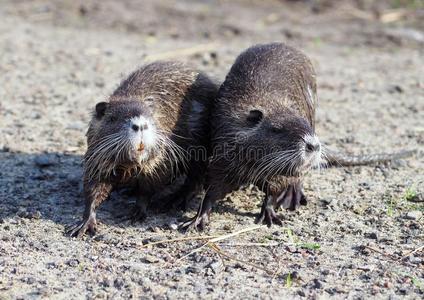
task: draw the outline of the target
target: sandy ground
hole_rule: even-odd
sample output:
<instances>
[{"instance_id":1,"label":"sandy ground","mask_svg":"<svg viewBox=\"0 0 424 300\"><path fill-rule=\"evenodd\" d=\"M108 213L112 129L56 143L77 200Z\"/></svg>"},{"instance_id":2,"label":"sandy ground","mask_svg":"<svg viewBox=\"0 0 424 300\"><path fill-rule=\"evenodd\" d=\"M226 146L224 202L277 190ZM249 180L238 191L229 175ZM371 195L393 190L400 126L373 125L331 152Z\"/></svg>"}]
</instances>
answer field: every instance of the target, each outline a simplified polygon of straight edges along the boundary
<instances>
[{"instance_id":1,"label":"sandy ground","mask_svg":"<svg viewBox=\"0 0 424 300\"><path fill-rule=\"evenodd\" d=\"M422 15L395 15L395 21L383 23L388 14L375 18L375 9L385 12L386 6L375 8L345 5L331 6L332 1L307 2L250 1L22 1L3 0L0 9L0 299L77 298L236 298L343 298L422 299L424 291L423 223L424 65L424 36ZM262 227L222 240L188 255L207 240L184 240L146 247L145 244L169 239L210 235L220 236L255 226L254 218L259 212L261 193L249 187L229 196L214 209L211 226L204 233L184 235L172 229L177 220L195 214L193 209L185 213L153 214L142 224L132 224L122 219L131 209L134 200L117 193L98 211L99 234L93 238L72 239L64 235L64 228L81 217L83 204L80 192L81 158L85 150L85 132L91 109L111 92L123 77L147 60L174 59L188 61L221 81L239 52L253 44L268 41L283 41L299 47L312 58L317 70L320 103L317 115L317 131L323 141L332 148L351 153L391 152L406 149L420 150L414 157L387 165L330 169L309 174L304 185L310 203L297 212L280 211L284 218L284 227Z\"/></svg>"}]
</instances>

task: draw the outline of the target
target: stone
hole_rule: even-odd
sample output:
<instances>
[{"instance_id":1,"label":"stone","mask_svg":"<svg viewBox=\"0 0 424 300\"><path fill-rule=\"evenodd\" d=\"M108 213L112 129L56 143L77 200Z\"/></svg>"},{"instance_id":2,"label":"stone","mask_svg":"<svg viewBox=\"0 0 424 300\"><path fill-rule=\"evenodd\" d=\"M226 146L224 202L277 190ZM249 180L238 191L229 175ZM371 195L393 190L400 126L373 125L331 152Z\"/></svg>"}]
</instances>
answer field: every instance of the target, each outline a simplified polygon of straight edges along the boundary
<instances>
[{"instance_id":1,"label":"stone","mask_svg":"<svg viewBox=\"0 0 424 300\"><path fill-rule=\"evenodd\" d=\"M37 166L42 168L50 166L57 165L59 162L59 157L55 155L44 154L38 155L40 156L35 157L34 161Z\"/></svg>"},{"instance_id":2,"label":"stone","mask_svg":"<svg viewBox=\"0 0 424 300\"><path fill-rule=\"evenodd\" d=\"M420 220L418 219L422 218L422 212L417 210L413 210L415 211L410 211L406 213L405 218L411 220Z\"/></svg>"}]
</instances>

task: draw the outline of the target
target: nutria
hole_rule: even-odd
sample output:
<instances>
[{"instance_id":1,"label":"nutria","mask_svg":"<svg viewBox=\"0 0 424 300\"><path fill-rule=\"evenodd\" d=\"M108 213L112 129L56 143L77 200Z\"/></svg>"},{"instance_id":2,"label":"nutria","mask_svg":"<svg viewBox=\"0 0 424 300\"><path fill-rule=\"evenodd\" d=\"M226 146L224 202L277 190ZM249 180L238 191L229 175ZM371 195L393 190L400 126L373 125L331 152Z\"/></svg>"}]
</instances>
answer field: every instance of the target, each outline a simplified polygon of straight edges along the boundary
<instances>
[{"instance_id":1,"label":"nutria","mask_svg":"<svg viewBox=\"0 0 424 300\"><path fill-rule=\"evenodd\" d=\"M329 152L326 163L321 144L315 133L315 111L317 104L316 81L315 71L309 59L300 51L281 43L272 43L253 46L239 55L221 86L211 114L211 141L213 149L213 156L208 168L206 183L207 192L194 218L182 224L181 228L191 228L202 229L207 224L212 207L215 202L242 185L253 184L265 193L265 196L258 222L283 224L274 211L280 206L293 210L302 204L306 204L306 198L302 190L302 176L311 168L327 163L331 165L355 165L390 160L398 157L391 155L378 155L367 157L348 157Z\"/></svg>"},{"instance_id":2,"label":"nutria","mask_svg":"<svg viewBox=\"0 0 424 300\"><path fill-rule=\"evenodd\" d=\"M185 176L185 180L175 197L188 197L197 192L201 185L207 161L207 154L198 153L194 156L190 155L190 149L207 149L209 126L208 121L211 105L216 96L218 88L207 76L192 69L182 63L172 62L155 62L140 68L123 81L106 102L101 102L96 105L87 133L87 150L84 157L84 172L83 179L85 202L85 209L82 221L71 228L68 232L71 236L82 236L87 230L93 235L96 230L96 208L107 198L114 187L127 183L136 184L138 199L134 215L137 219L146 216L146 208L151 197L179 176Z\"/></svg>"}]
</instances>

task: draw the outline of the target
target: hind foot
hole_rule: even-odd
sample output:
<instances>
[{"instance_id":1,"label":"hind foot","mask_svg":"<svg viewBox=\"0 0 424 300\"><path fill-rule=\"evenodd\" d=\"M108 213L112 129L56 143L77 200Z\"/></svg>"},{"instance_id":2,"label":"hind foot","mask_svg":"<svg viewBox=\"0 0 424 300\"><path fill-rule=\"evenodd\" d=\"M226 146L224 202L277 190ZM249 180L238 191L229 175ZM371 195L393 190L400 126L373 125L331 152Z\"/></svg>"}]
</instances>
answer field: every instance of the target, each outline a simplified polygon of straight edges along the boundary
<instances>
[{"instance_id":1,"label":"hind foot","mask_svg":"<svg viewBox=\"0 0 424 300\"><path fill-rule=\"evenodd\" d=\"M269 228L272 224L276 224L281 226L283 224L280 218L276 213L274 209L274 204L273 197L269 195L264 199L262 206L260 215L258 217L255 222L257 223L266 224Z\"/></svg>"},{"instance_id":2,"label":"hind foot","mask_svg":"<svg viewBox=\"0 0 424 300\"><path fill-rule=\"evenodd\" d=\"M130 220L132 224L134 224L138 222L143 222L147 217L147 209L145 205L141 205L138 203L136 203L130 215L127 219L128 220Z\"/></svg>"},{"instance_id":3,"label":"hind foot","mask_svg":"<svg viewBox=\"0 0 424 300\"><path fill-rule=\"evenodd\" d=\"M278 208L281 206L286 209L293 211L297 209L301 206L303 206L307 205L307 199L303 192L303 190L301 184L291 184L284 190L280 194L275 202L274 208Z\"/></svg>"},{"instance_id":4,"label":"hind foot","mask_svg":"<svg viewBox=\"0 0 424 300\"><path fill-rule=\"evenodd\" d=\"M135 204L130 214L130 215L125 219L131 221L132 224L135 224L137 222L141 222L145 220L147 216L147 208L149 204L150 200L150 196L146 197L142 196L138 196L136 200Z\"/></svg>"},{"instance_id":5,"label":"hind foot","mask_svg":"<svg viewBox=\"0 0 424 300\"><path fill-rule=\"evenodd\" d=\"M276 213L273 207L268 207L264 209L261 209L261 213L260 214L256 220L255 223L260 224L265 224L269 227L274 224L282 226L284 224L283 223Z\"/></svg>"},{"instance_id":6,"label":"hind foot","mask_svg":"<svg viewBox=\"0 0 424 300\"><path fill-rule=\"evenodd\" d=\"M195 231L203 231L206 226L209 222L209 215L208 213L204 213L199 216L197 215L187 221L182 223L178 225L179 230L184 231L182 232Z\"/></svg>"},{"instance_id":7,"label":"hind foot","mask_svg":"<svg viewBox=\"0 0 424 300\"><path fill-rule=\"evenodd\" d=\"M93 236L96 234L97 226L96 218L94 213L91 213L89 217L73 225L66 230L66 232L70 237L74 237L81 238L87 231Z\"/></svg>"}]
</instances>

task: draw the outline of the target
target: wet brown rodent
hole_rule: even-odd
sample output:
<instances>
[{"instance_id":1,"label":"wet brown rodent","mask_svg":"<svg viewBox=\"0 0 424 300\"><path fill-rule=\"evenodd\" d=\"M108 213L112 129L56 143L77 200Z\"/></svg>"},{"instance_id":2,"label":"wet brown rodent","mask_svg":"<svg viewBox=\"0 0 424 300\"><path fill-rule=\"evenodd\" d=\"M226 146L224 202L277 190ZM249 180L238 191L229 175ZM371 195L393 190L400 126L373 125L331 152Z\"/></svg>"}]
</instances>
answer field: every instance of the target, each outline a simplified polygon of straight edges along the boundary
<instances>
[{"instance_id":1,"label":"wet brown rodent","mask_svg":"<svg viewBox=\"0 0 424 300\"><path fill-rule=\"evenodd\" d=\"M309 59L301 52L280 42L254 46L241 53L233 65L219 91L218 96L211 114L211 139L213 150L213 156L209 165L206 183L207 192L195 217L181 225L182 229L191 227L202 229L208 221L213 204L230 192L246 184L254 184L265 193L261 213L257 221L269 225L282 223L276 214L275 209L281 206L290 209L294 209L307 202L302 190L302 176L312 167L317 167L323 164L336 165L358 165L394 159L396 155L378 155L366 157L348 157L331 152L325 157L319 140L315 133L315 112L317 101L315 71Z\"/></svg>"},{"instance_id":2,"label":"wet brown rodent","mask_svg":"<svg viewBox=\"0 0 424 300\"><path fill-rule=\"evenodd\" d=\"M143 218L150 197L172 181L175 177L185 175L186 179L174 196L175 198L188 197L197 192L201 185L207 161L207 154L198 151L206 150L209 142L209 125L208 121L211 105L216 96L218 88L208 77L180 63L172 62L155 62L140 68L123 81L106 102L101 102L97 104L87 132L88 149L84 157L84 185L85 209L82 221L71 228L68 232L71 236L82 236L87 230L94 235L96 228L95 209L107 198L114 187L121 184L131 182L137 186L138 199L135 217ZM196 156L189 153L194 149Z\"/></svg>"},{"instance_id":3,"label":"wet brown rodent","mask_svg":"<svg viewBox=\"0 0 424 300\"><path fill-rule=\"evenodd\" d=\"M266 194L260 220L270 224L274 222L281 223L274 211L274 204L285 205L294 202L302 203L306 201L301 188L302 174L312 167L321 163L321 145L314 132L316 99L316 84L314 68L308 58L299 51L283 44L275 43L253 46L245 51L237 58L220 89L211 114L211 141L213 149L213 156L208 169L206 185L207 192L195 218L181 226L193 226L201 230L207 222L214 202L222 198L228 193L246 184L254 184Z\"/></svg>"}]
</instances>

